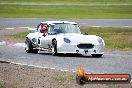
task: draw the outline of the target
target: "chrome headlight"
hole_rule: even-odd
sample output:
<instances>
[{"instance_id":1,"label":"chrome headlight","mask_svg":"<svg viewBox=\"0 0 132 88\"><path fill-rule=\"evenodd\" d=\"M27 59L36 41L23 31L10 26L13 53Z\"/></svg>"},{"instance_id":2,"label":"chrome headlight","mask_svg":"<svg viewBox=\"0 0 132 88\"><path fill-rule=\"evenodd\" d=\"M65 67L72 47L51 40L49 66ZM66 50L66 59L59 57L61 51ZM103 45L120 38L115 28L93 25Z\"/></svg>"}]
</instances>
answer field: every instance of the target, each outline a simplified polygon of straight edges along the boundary
<instances>
[{"instance_id":1,"label":"chrome headlight","mask_svg":"<svg viewBox=\"0 0 132 88\"><path fill-rule=\"evenodd\" d=\"M101 44L103 44L103 40L101 38L97 38L98 42Z\"/></svg>"},{"instance_id":2,"label":"chrome headlight","mask_svg":"<svg viewBox=\"0 0 132 88\"><path fill-rule=\"evenodd\" d=\"M33 38L32 41L35 45L37 43L37 39L35 38Z\"/></svg>"},{"instance_id":3,"label":"chrome headlight","mask_svg":"<svg viewBox=\"0 0 132 88\"><path fill-rule=\"evenodd\" d=\"M69 43L71 42L68 38L64 38L64 42Z\"/></svg>"}]
</instances>

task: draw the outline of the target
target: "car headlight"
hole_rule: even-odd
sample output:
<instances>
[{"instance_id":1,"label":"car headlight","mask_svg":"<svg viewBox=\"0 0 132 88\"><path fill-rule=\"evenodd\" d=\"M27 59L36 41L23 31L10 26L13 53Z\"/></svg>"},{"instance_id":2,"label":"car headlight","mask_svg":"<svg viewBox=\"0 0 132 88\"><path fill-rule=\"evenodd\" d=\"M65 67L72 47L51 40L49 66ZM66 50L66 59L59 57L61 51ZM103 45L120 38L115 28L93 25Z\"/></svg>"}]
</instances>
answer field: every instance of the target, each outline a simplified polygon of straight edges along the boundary
<instances>
[{"instance_id":1,"label":"car headlight","mask_svg":"<svg viewBox=\"0 0 132 88\"><path fill-rule=\"evenodd\" d=\"M37 43L37 39L35 38L33 38L32 41L35 45Z\"/></svg>"},{"instance_id":2,"label":"car headlight","mask_svg":"<svg viewBox=\"0 0 132 88\"><path fill-rule=\"evenodd\" d=\"M69 43L71 42L68 38L64 38L64 42Z\"/></svg>"},{"instance_id":3,"label":"car headlight","mask_svg":"<svg viewBox=\"0 0 132 88\"><path fill-rule=\"evenodd\" d=\"M103 44L103 40L100 38L97 39L100 44Z\"/></svg>"}]
</instances>

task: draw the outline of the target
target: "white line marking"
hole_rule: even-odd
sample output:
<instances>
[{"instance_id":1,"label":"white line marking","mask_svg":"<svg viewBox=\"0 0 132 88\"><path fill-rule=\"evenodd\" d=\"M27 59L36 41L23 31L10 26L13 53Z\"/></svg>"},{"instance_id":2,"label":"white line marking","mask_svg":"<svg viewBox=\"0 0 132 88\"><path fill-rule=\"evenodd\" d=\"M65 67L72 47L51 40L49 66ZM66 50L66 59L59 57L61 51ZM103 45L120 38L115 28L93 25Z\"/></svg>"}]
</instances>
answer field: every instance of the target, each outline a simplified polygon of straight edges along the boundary
<instances>
[{"instance_id":1,"label":"white line marking","mask_svg":"<svg viewBox=\"0 0 132 88\"><path fill-rule=\"evenodd\" d=\"M28 29L30 27L18 27L21 28Z\"/></svg>"},{"instance_id":2,"label":"white line marking","mask_svg":"<svg viewBox=\"0 0 132 88\"><path fill-rule=\"evenodd\" d=\"M17 2L11 3L5 2L1 2L0 4L3 5L9 4L10 5L47 5L48 6L49 5L58 6L62 5L67 6L74 6L72 5L79 6L120 6L124 5L122 6L132 5L132 4L104 4L106 3L102 4L94 3L89 4L91 3L87 4L83 3L83 4L69 3L45 3L41 2L41 3L27 2L20 2L22 3Z\"/></svg>"},{"instance_id":3,"label":"white line marking","mask_svg":"<svg viewBox=\"0 0 132 88\"><path fill-rule=\"evenodd\" d=\"M132 28L132 26L124 26L122 27L128 28Z\"/></svg>"},{"instance_id":4,"label":"white line marking","mask_svg":"<svg viewBox=\"0 0 132 88\"><path fill-rule=\"evenodd\" d=\"M54 70L56 68L51 68L49 69Z\"/></svg>"},{"instance_id":5,"label":"white line marking","mask_svg":"<svg viewBox=\"0 0 132 88\"><path fill-rule=\"evenodd\" d=\"M49 67L44 67L42 68L47 69Z\"/></svg>"},{"instance_id":6,"label":"white line marking","mask_svg":"<svg viewBox=\"0 0 132 88\"><path fill-rule=\"evenodd\" d=\"M18 28L26 29L34 31L36 30L36 28L26 27L20 27Z\"/></svg>"},{"instance_id":7,"label":"white line marking","mask_svg":"<svg viewBox=\"0 0 132 88\"><path fill-rule=\"evenodd\" d=\"M37 29L35 28L30 28L29 26L28 30L35 31Z\"/></svg>"},{"instance_id":8,"label":"white line marking","mask_svg":"<svg viewBox=\"0 0 132 88\"><path fill-rule=\"evenodd\" d=\"M76 71L71 71L74 73L76 73Z\"/></svg>"},{"instance_id":9,"label":"white line marking","mask_svg":"<svg viewBox=\"0 0 132 88\"><path fill-rule=\"evenodd\" d=\"M25 64L21 63L11 62L13 64L25 66L33 67L40 68L44 68L45 69L50 67L45 67L32 65Z\"/></svg>"},{"instance_id":10,"label":"white line marking","mask_svg":"<svg viewBox=\"0 0 132 88\"><path fill-rule=\"evenodd\" d=\"M90 26L93 27L97 27L97 28L102 26Z\"/></svg>"},{"instance_id":11,"label":"white line marking","mask_svg":"<svg viewBox=\"0 0 132 88\"><path fill-rule=\"evenodd\" d=\"M16 65L29 66L29 67L44 68L44 69L51 69L51 70L55 70L55 68L43 67L42 66L35 66L35 65L22 64L22 63L11 62L12 64L16 64ZM60 70L60 71L63 71L63 72L68 72L69 70ZM59 71L59 70L58 70Z\"/></svg>"},{"instance_id":12,"label":"white line marking","mask_svg":"<svg viewBox=\"0 0 132 88\"><path fill-rule=\"evenodd\" d=\"M14 28L4 28L10 30L14 30Z\"/></svg>"},{"instance_id":13,"label":"white line marking","mask_svg":"<svg viewBox=\"0 0 132 88\"><path fill-rule=\"evenodd\" d=\"M64 69L66 70L62 69L60 70L63 72L68 72L70 70L68 70Z\"/></svg>"},{"instance_id":14,"label":"white line marking","mask_svg":"<svg viewBox=\"0 0 132 88\"><path fill-rule=\"evenodd\" d=\"M64 72L68 72L70 70L64 70Z\"/></svg>"}]
</instances>

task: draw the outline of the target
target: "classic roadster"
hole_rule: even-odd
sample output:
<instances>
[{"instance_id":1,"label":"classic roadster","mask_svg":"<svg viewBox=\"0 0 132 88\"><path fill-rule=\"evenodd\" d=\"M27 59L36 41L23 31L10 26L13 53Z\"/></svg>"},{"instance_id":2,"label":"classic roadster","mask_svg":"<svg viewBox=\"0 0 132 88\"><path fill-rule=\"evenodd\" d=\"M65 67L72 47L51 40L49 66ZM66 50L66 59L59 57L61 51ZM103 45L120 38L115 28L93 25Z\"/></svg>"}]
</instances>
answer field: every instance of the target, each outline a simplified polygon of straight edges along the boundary
<instances>
[{"instance_id":1,"label":"classic roadster","mask_svg":"<svg viewBox=\"0 0 132 88\"><path fill-rule=\"evenodd\" d=\"M104 53L105 45L104 41L101 37L94 35L85 35L81 34L79 26L75 22L61 21L47 21L45 22L41 22L38 26L35 32L34 33L30 33L26 36L25 45L25 51L28 53L38 53L38 51L45 51L45 50L52 53L53 56L57 55L61 53L68 54L68 53L73 54L90 55L92 55L94 57L101 57Z\"/></svg>"}]
</instances>

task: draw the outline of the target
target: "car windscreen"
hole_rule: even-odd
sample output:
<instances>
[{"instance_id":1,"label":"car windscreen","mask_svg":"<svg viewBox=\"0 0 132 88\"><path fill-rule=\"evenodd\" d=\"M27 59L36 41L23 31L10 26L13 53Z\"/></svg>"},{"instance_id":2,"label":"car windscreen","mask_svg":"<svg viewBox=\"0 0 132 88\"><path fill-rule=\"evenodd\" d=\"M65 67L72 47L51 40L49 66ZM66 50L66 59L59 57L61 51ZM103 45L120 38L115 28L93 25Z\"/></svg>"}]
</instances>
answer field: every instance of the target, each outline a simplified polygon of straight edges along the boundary
<instances>
[{"instance_id":1,"label":"car windscreen","mask_svg":"<svg viewBox=\"0 0 132 88\"><path fill-rule=\"evenodd\" d=\"M50 33L54 34L65 33L80 33L80 30L77 24L74 24L62 23L57 24L59 23L51 25L50 29Z\"/></svg>"}]
</instances>

